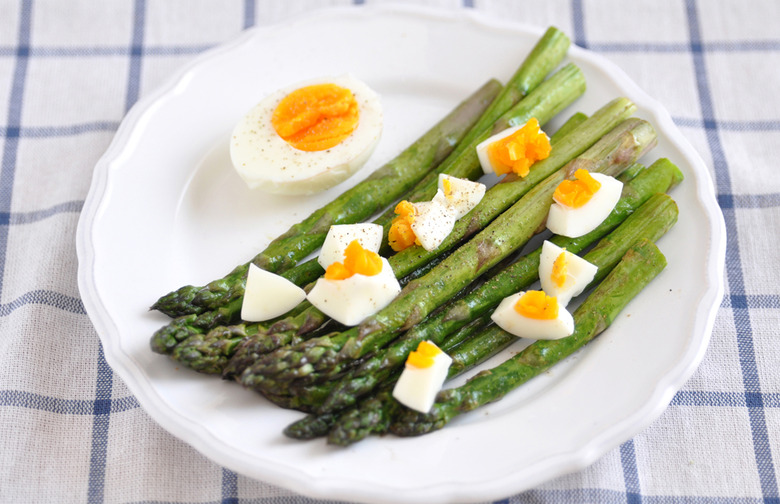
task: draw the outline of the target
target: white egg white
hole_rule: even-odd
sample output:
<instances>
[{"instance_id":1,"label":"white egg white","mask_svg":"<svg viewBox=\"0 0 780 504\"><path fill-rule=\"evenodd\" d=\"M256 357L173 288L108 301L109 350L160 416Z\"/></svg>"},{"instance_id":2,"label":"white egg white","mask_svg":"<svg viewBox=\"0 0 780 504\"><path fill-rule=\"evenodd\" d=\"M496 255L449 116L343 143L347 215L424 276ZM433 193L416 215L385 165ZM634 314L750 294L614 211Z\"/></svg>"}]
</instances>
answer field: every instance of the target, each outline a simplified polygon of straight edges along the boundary
<instances>
[{"instance_id":1,"label":"white egg white","mask_svg":"<svg viewBox=\"0 0 780 504\"><path fill-rule=\"evenodd\" d=\"M250 264L242 304L241 319L250 322L258 322L272 319L288 312L306 298L305 291L285 278Z\"/></svg>"},{"instance_id":2,"label":"white egg white","mask_svg":"<svg viewBox=\"0 0 780 504\"><path fill-rule=\"evenodd\" d=\"M578 208L573 208L554 202L551 207L547 220L547 228L554 233L568 237L578 237L586 234L596 228L608 217L620 198L623 184L613 177L598 173L591 173L592 177L602 185L588 202Z\"/></svg>"},{"instance_id":3,"label":"white egg white","mask_svg":"<svg viewBox=\"0 0 780 504\"><path fill-rule=\"evenodd\" d=\"M549 296L555 296L560 306L565 307L572 298L582 293L595 276L599 268L573 253L567 251L551 242L545 240L543 244L540 259L539 274L542 290ZM566 281L560 288L552 278L553 264L561 253L565 254L567 267L566 272Z\"/></svg>"},{"instance_id":4,"label":"white egg white","mask_svg":"<svg viewBox=\"0 0 780 504\"><path fill-rule=\"evenodd\" d=\"M364 249L374 252L378 252L381 246L383 234L383 226L371 223L359 223L355 224L332 225L329 229L320 251L318 259L319 264L325 269L333 263L343 261L346 248L352 241L357 240Z\"/></svg>"},{"instance_id":5,"label":"white egg white","mask_svg":"<svg viewBox=\"0 0 780 504\"><path fill-rule=\"evenodd\" d=\"M526 317L517 312L514 307L518 300L526 292L519 292L503 299L490 317L499 327L512 334L519 337L533 339L558 339L566 337L572 334L574 330L574 323L572 315L563 307L559 305L558 317L554 319L543 320Z\"/></svg>"},{"instance_id":6,"label":"white egg white","mask_svg":"<svg viewBox=\"0 0 780 504\"><path fill-rule=\"evenodd\" d=\"M249 188L282 194L312 194L329 188L345 180L363 166L373 152L381 136L383 121L383 113L379 95L367 85L350 75L316 79L292 85L272 93L252 108L236 125L232 133L230 144L230 155L233 166ZM271 122L273 112L284 97L293 91L302 87L325 83L332 83L351 90L359 105L359 122L353 133L339 144L326 150L310 152L296 149L278 135Z\"/></svg>"},{"instance_id":7,"label":"white egg white","mask_svg":"<svg viewBox=\"0 0 780 504\"><path fill-rule=\"evenodd\" d=\"M486 186L482 183L456 177L445 174L440 174L438 182L438 190L433 199L438 200L452 209L455 215L455 219L460 219L473 209L482 199L486 191ZM449 195L444 189L445 180L449 182L450 188Z\"/></svg>"},{"instance_id":8,"label":"white egg white","mask_svg":"<svg viewBox=\"0 0 780 504\"><path fill-rule=\"evenodd\" d=\"M456 215L453 209L439 200L431 200L431 201L415 203L413 204L416 210L416 214L413 222L411 228L420 244L426 250L431 251L436 249L447 237L451 233L456 221Z\"/></svg>"},{"instance_id":9,"label":"white egg white","mask_svg":"<svg viewBox=\"0 0 780 504\"><path fill-rule=\"evenodd\" d=\"M453 360L447 353L442 352L433 357L434 363L428 368L419 368L410 364L406 365L395 385L392 394L394 398L404 405L419 412L426 413L431 410L437 394L441 389L446 379L449 368Z\"/></svg>"},{"instance_id":10,"label":"white egg white","mask_svg":"<svg viewBox=\"0 0 780 504\"><path fill-rule=\"evenodd\" d=\"M357 325L389 304L401 290L400 286L387 259L382 258L382 269L380 273L370 276L355 274L348 278L340 280L334 280L323 278L319 278L306 297L311 304L330 317L342 324L349 326Z\"/></svg>"}]
</instances>

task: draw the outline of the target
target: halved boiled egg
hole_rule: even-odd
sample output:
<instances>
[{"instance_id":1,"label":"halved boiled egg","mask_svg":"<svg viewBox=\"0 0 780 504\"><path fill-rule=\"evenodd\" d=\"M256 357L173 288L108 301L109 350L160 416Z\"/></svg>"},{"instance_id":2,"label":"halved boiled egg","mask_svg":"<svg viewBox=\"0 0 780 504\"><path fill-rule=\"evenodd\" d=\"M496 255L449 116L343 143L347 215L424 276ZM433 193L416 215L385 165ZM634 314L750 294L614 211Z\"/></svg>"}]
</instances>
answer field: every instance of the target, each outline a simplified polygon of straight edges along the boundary
<instances>
[{"instance_id":1,"label":"halved boiled egg","mask_svg":"<svg viewBox=\"0 0 780 504\"><path fill-rule=\"evenodd\" d=\"M467 214L480 202L486 191L484 184L443 174L439 175L439 188L435 196L430 201L411 203L405 200L398 203L395 209L396 216L388 233L388 239L392 249L398 252L416 243L429 251L438 248L451 232L457 220Z\"/></svg>"},{"instance_id":2,"label":"halved boiled egg","mask_svg":"<svg viewBox=\"0 0 780 504\"><path fill-rule=\"evenodd\" d=\"M327 269L324 276L318 279L306 298L318 309L340 323L349 326L357 325L389 304L402 289L388 261L374 252L364 249L357 240L353 240L345 250L343 262L334 262Z\"/></svg>"},{"instance_id":3,"label":"halved boiled egg","mask_svg":"<svg viewBox=\"0 0 780 504\"><path fill-rule=\"evenodd\" d=\"M290 281L278 275L262 269L253 264L250 264L247 276L241 311L242 321L257 322L273 319L289 311L306 298L305 291Z\"/></svg>"},{"instance_id":4,"label":"halved boiled egg","mask_svg":"<svg viewBox=\"0 0 780 504\"><path fill-rule=\"evenodd\" d=\"M532 118L524 124L508 128L488 138L476 146L477 155L484 172L500 175L513 172L524 178L529 172L532 164L549 156L551 149L550 139L541 129L537 118Z\"/></svg>"},{"instance_id":5,"label":"halved boiled egg","mask_svg":"<svg viewBox=\"0 0 780 504\"><path fill-rule=\"evenodd\" d=\"M348 74L337 77L322 78L294 85L272 93L255 106L238 122L233 131L230 144L231 161L237 172L248 186L269 192L287 194L310 194L332 187L354 174L369 158L381 136L383 117L379 96L364 83Z\"/></svg>"},{"instance_id":6,"label":"halved boiled egg","mask_svg":"<svg viewBox=\"0 0 780 504\"><path fill-rule=\"evenodd\" d=\"M533 339L559 339L571 335L574 330L574 323L572 315L562 306L558 302L557 298L549 296L542 291L522 291L503 299L490 318L500 327L515 336Z\"/></svg>"},{"instance_id":7,"label":"halved boiled egg","mask_svg":"<svg viewBox=\"0 0 780 504\"><path fill-rule=\"evenodd\" d=\"M551 207L547 220L547 228L556 234L569 237L578 237L586 234L596 228L608 217L620 198L623 184L613 177L598 173L591 173L583 169L578 169L575 173L575 180L565 180L558 185L553 196L554 202Z\"/></svg>"},{"instance_id":8,"label":"halved boiled egg","mask_svg":"<svg viewBox=\"0 0 780 504\"><path fill-rule=\"evenodd\" d=\"M582 293L587 286L593 280L599 268L584 259L546 240L543 243L540 259L539 274L542 289L546 294L556 297L560 306L565 307L572 298Z\"/></svg>"},{"instance_id":9,"label":"halved boiled egg","mask_svg":"<svg viewBox=\"0 0 780 504\"><path fill-rule=\"evenodd\" d=\"M436 395L442 387L453 359L437 347L434 343L422 340L415 351L411 352L407 358L405 367L395 385L392 394L394 398L407 407L423 413L429 412L435 400Z\"/></svg>"},{"instance_id":10,"label":"halved boiled egg","mask_svg":"<svg viewBox=\"0 0 780 504\"><path fill-rule=\"evenodd\" d=\"M332 225L329 229L320 251L318 261L321 266L326 269L333 263L343 260L345 251L348 245L354 240L358 240L363 248L374 252L378 252L381 246L383 234L383 226L371 223L352 224Z\"/></svg>"}]
</instances>

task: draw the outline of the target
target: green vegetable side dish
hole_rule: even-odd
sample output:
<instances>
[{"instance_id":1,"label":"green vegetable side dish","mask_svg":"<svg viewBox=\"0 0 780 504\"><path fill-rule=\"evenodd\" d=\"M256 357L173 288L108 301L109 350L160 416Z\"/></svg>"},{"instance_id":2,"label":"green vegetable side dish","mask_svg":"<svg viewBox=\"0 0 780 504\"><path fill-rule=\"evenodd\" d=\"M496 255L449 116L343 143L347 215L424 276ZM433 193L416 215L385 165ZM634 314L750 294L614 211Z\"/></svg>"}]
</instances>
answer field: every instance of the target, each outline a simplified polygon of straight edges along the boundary
<instances>
[{"instance_id":1,"label":"green vegetable side dish","mask_svg":"<svg viewBox=\"0 0 780 504\"><path fill-rule=\"evenodd\" d=\"M656 144L656 132L648 122L632 117L637 107L626 98L616 98L589 116L576 112L552 137L551 156L534 164L526 178L511 173L492 186L474 209L456 223L452 232L436 250L427 251L418 245L394 254L385 240L397 200L428 201L436 192L439 173L477 181L483 173L474 147L492 135L534 117L543 125L585 93L585 77L573 63L560 66L571 41L556 28L548 29L504 87L492 78L394 159L271 242L266 249L225 276L204 286L185 286L158 299L151 307L174 318L149 340L152 350L198 372L222 376L262 395L278 406L310 413L284 430L285 435L299 440L327 436L327 443L344 447L372 435L417 436L440 429L457 416L499 399L585 346L609 326L630 301L666 267L666 259L654 243L677 221L677 205L666 193L682 181L682 174L672 162L662 158L646 168L638 162ZM478 367L518 339L494 324L489 316L504 297L528 288L538 277L541 248L520 252L534 236L544 231L554 189L580 168L616 177L624 183L622 196L610 215L595 230L579 238L553 236L546 239L598 266L597 274L573 316L576 328L571 336L556 340L538 340L491 369L481 371L461 386L440 391L430 412L424 414L401 405L390 393L411 351L422 341L432 341L454 359L447 380ZM240 320L247 271L252 263L308 289L324 272L316 259L298 262L319 249L331 225L362 222L377 215L373 222L384 226L383 253L404 289L390 304L354 327L341 327L307 301L276 319L254 324Z\"/></svg>"}]
</instances>

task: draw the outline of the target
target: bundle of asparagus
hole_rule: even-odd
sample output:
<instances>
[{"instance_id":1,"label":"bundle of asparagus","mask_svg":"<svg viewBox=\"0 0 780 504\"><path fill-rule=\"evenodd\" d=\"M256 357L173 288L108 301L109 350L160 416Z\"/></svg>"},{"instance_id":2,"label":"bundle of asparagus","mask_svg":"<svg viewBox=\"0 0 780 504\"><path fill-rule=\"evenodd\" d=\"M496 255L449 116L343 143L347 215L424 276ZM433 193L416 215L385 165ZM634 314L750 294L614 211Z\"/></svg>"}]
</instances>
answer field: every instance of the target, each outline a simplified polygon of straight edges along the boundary
<instances>
[{"instance_id":1,"label":"bundle of asparagus","mask_svg":"<svg viewBox=\"0 0 780 504\"><path fill-rule=\"evenodd\" d=\"M656 196L681 181L681 173L665 159L644 170L636 161L655 144L655 132L648 122L631 117L636 107L627 99L617 98L588 117L575 113L553 137L551 156L535 164L525 178L510 173L488 190L481 202L455 226L448 238L433 252L416 245L392 255L386 246L383 251L404 288L392 303L354 328L332 327L335 323L306 301L279 318L263 323L241 323L240 314L247 270L252 263L308 288L324 271L316 260L296 264L320 246L331 224L359 222L387 208L374 222L388 228L393 216L391 204L402 198L413 201L429 200L436 191L439 173L475 180L483 174L474 147L494 133L535 118L544 125L585 91L584 76L576 66L568 64L544 80L564 57L570 41L562 32L550 27L504 88L492 79L393 160L279 237L254 259L203 287L185 286L159 299L152 307L175 318L151 337L151 349L198 371L233 379L282 406L313 413L285 430L290 437L306 438L328 434L330 443L345 445L374 433L418 434L441 427L454 416L495 399L580 347L611 323L617 313L663 266L663 258L650 242L637 245L639 239L654 241L676 221L676 206L668 196ZM488 314L502 298L536 281L540 250L510 261L530 238L542 230L556 186L580 168L623 178L624 194L608 219L594 231L576 239L553 237L552 241L576 254L611 232L585 258L600 267L595 283L603 281L575 314L576 334L557 343L535 343L520 355L454 389L441 393L429 415L412 412L395 401L389 392L407 356L421 340L433 341L454 358L450 378L472 368L517 339L493 325ZM621 299L610 300L603 294L612 287ZM641 270L626 288L626 276Z\"/></svg>"}]
</instances>

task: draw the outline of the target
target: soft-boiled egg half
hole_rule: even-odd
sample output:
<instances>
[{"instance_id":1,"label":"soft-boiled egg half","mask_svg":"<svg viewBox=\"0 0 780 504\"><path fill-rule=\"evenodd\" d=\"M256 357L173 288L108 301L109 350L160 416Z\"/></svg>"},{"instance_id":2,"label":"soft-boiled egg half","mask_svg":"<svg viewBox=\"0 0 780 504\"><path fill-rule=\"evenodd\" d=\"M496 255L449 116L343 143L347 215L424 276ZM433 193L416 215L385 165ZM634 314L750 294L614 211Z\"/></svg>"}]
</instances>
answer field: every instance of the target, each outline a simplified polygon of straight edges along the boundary
<instances>
[{"instance_id":1,"label":"soft-boiled egg half","mask_svg":"<svg viewBox=\"0 0 780 504\"><path fill-rule=\"evenodd\" d=\"M383 234L383 226L371 223L358 223L352 224L332 225L329 229L320 251L318 259L319 264L326 270L332 263L342 261L344 257L345 250L352 241L357 240L364 249L376 252L380 250Z\"/></svg>"},{"instance_id":2,"label":"soft-boiled egg half","mask_svg":"<svg viewBox=\"0 0 780 504\"><path fill-rule=\"evenodd\" d=\"M438 248L451 232L457 220L464 216L480 202L486 191L484 184L443 174L439 174L437 194L429 201L413 203L404 200L397 204L395 210L396 216L388 233L388 239L392 249L398 252L416 243L429 251Z\"/></svg>"},{"instance_id":3,"label":"soft-boiled egg half","mask_svg":"<svg viewBox=\"0 0 780 504\"><path fill-rule=\"evenodd\" d=\"M392 394L394 398L404 405L419 412L426 413L430 411L435 401L435 397L442 387L446 379L452 358L430 341L421 341L417 349L409 354L404 368L394 387Z\"/></svg>"},{"instance_id":4,"label":"soft-boiled egg half","mask_svg":"<svg viewBox=\"0 0 780 504\"><path fill-rule=\"evenodd\" d=\"M500 327L515 336L533 339L559 339L571 335L574 330L574 323L572 315L564 307L560 305L555 297L549 296L543 291L522 291L503 299L491 316L492 320Z\"/></svg>"},{"instance_id":5,"label":"soft-boiled egg half","mask_svg":"<svg viewBox=\"0 0 780 504\"><path fill-rule=\"evenodd\" d=\"M547 220L547 228L554 233L568 237L578 237L586 234L600 225L610 214L620 198L623 184L613 177L598 173L591 173L584 169L578 169L575 173L575 180L564 180L558 185L553 196L554 202L551 207Z\"/></svg>"},{"instance_id":6,"label":"soft-boiled egg half","mask_svg":"<svg viewBox=\"0 0 780 504\"><path fill-rule=\"evenodd\" d=\"M543 291L550 296L556 297L560 306L566 307L570 300L583 292L586 287L592 282L599 268L584 259L550 242L545 240L542 247L539 270L540 283Z\"/></svg>"},{"instance_id":7,"label":"soft-boiled egg half","mask_svg":"<svg viewBox=\"0 0 780 504\"><path fill-rule=\"evenodd\" d=\"M290 281L278 275L262 269L250 263L247 276L241 311L241 319L250 322L257 322L269 320L288 312L306 298L305 291Z\"/></svg>"},{"instance_id":8,"label":"soft-boiled egg half","mask_svg":"<svg viewBox=\"0 0 780 504\"><path fill-rule=\"evenodd\" d=\"M363 248L358 240L353 240L347 247L344 254L343 262L335 262L328 266L324 276L319 278L306 297L311 304L330 317L342 324L349 326L357 325L389 304L402 289L388 261L374 252Z\"/></svg>"},{"instance_id":9,"label":"soft-boiled egg half","mask_svg":"<svg viewBox=\"0 0 780 504\"><path fill-rule=\"evenodd\" d=\"M364 83L349 75L306 81L274 92L253 107L235 126L230 143L230 156L234 168L249 187L280 194L311 194L332 187L354 174L368 159L376 147L382 133L383 115L379 96Z\"/></svg>"},{"instance_id":10,"label":"soft-boiled egg half","mask_svg":"<svg viewBox=\"0 0 780 504\"><path fill-rule=\"evenodd\" d=\"M500 175L508 173L515 173L522 177L528 175L532 164L549 156L551 149L550 139L541 129L537 118L532 118L524 124L508 128L488 138L476 146L477 155L484 172Z\"/></svg>"}]
</instances>

